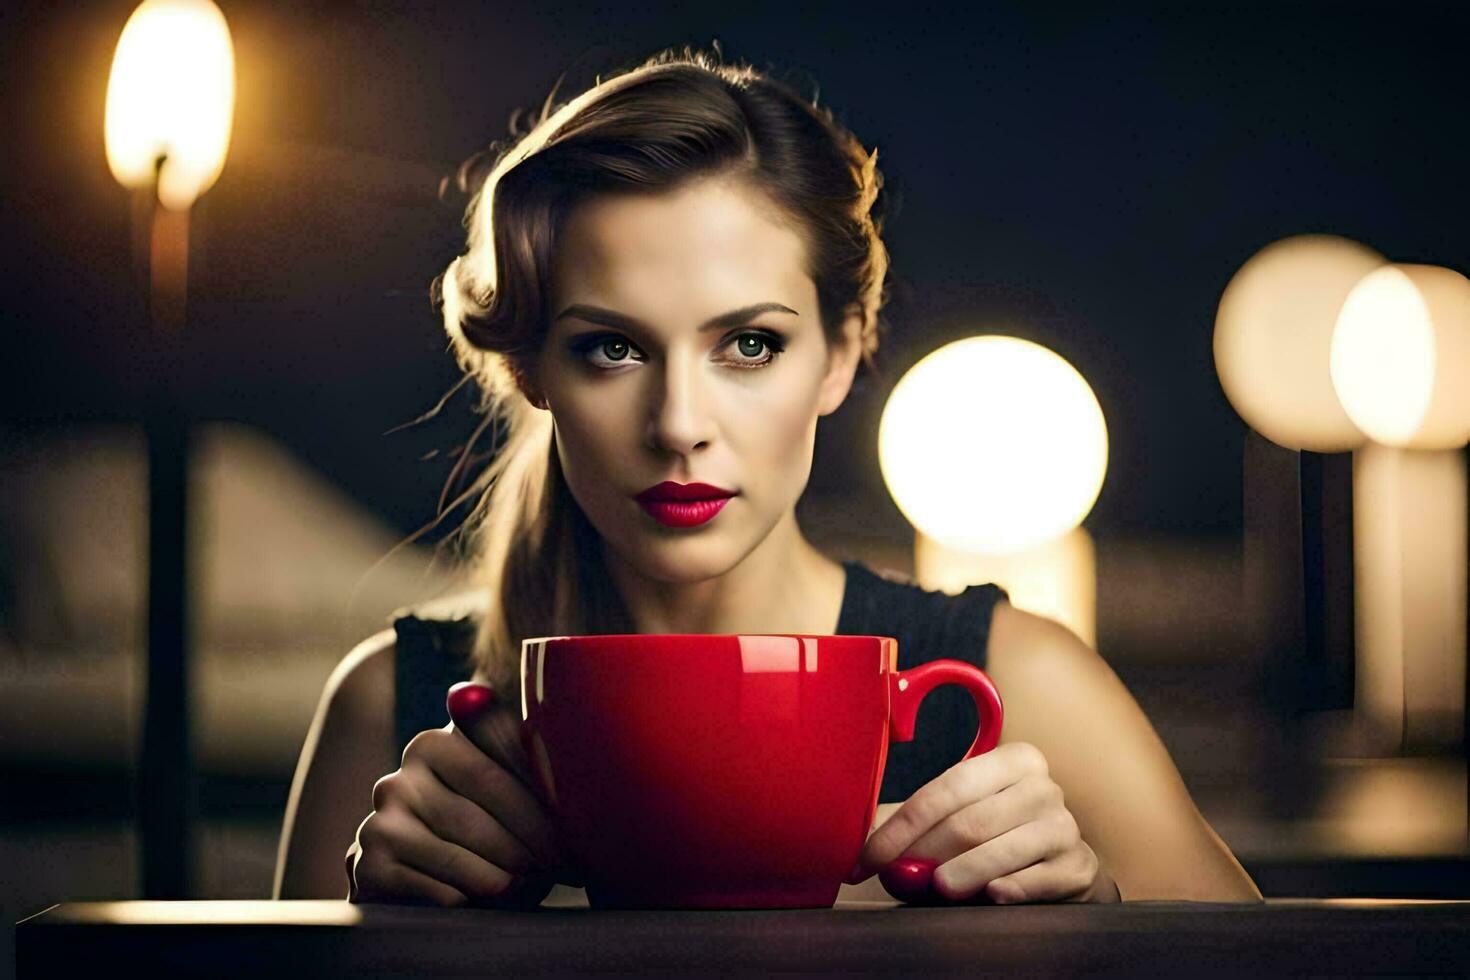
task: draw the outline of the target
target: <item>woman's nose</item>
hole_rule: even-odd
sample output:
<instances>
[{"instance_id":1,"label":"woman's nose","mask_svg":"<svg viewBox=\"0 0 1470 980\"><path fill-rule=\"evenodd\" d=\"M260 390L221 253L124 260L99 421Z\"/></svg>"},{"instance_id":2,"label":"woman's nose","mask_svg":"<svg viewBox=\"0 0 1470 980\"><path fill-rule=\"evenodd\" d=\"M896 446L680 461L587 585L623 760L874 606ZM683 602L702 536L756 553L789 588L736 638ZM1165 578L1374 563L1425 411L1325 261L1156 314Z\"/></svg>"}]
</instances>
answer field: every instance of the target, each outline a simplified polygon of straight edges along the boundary
<instances>
[{"instance_id":1,"label":"woman's nose","mask_svg":"<svg viewBox=\"0 0 1470 980\"><path fill-rule=\"evenodd\" d=\"M696 359L692 364L680 364L669 360L664 367L649 420L649 442L655 449L686 455L708 442L712 435L713 421L707 408L708 401L700 364Z\"/></svg>"}]
</instances>

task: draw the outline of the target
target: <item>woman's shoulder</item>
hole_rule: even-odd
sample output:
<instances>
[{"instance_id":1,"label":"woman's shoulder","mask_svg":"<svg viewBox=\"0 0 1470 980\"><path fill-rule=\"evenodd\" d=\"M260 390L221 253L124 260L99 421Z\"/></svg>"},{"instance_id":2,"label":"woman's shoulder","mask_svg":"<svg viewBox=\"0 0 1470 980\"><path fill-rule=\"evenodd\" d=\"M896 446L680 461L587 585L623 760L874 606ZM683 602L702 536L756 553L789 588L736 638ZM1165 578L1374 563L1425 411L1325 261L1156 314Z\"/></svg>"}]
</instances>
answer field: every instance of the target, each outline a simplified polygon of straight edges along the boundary
<instances>
[{"instance_id":1,"label":"woman's shoulder","mask_svg":"<svg viewBox=\"0 0 1470 980\"><path fill-rule=\"evenodd\" d=\"M987 671L998 685L1005 684L1009 690L1017 691L1030 686L1041 692L1053 691L1061 678L1075 678L1079 673L1096 672L1104 663L1097 651L1060 620L1026 610L1007 601L997 605L993 613L988 644Z\"/></svg>"},{"instance_id":2,"label":"woman's shoulder","mask_svg":"<svg viewBox=\"0 0 1470 980\"><path fill-rule=\"evenodd\" d=\"M396 635L392 627L379 631L356 644L335 667L327 683L326 698L351 718L379 718L391 715L394 686L393 681L396 646Z\"/></svg>"}]
</instances>

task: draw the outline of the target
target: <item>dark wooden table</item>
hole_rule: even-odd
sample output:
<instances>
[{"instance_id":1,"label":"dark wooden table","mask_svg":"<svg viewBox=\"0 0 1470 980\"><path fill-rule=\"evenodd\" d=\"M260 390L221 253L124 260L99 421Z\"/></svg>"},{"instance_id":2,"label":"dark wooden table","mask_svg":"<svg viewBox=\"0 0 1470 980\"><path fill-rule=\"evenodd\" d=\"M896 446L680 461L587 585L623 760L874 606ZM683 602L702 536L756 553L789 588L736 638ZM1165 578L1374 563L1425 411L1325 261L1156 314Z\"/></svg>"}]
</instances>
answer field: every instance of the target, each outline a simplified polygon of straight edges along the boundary
<instances>
[{"instance_id":1,"label":"dark wooden table","mask_svg":"<svg viewBox=\"0 0 1470 980\"><path fill-rule=\"evenodd\" d=\"M965 974L1261 975L1470 974L1470 901L1301 899L1251 906L1205 903L1145 902L1099 905L908 907L889 902L841 903L833 909L749 911L610 911L548 907L520 912L298 901L91 902L58 904L16 924L17 969L19 978L87 974L238 976L489 976L590 971L625 974Z\"/></svg>"}]
</instances>

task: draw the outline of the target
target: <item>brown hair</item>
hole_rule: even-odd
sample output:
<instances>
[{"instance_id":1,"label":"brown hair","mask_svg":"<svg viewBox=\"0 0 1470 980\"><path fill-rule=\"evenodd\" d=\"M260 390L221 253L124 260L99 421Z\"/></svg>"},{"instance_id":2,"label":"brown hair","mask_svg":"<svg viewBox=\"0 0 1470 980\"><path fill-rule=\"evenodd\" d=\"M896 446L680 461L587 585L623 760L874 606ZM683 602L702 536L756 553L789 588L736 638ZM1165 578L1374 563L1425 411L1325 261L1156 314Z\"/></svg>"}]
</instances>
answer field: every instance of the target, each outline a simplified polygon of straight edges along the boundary
<instances>
[{"instance_id":1,"label":"brown hair","mask_svg":"<svg viewBox=\"0 0 1470 980\"><path fill-rule=\"evenodd\" d=\"M596 531L568 491L555 450L551 415L528 400L530 370L545 333L549 274L559 230L570 209L593 194L666 191L700 176L734 176L763 191L802 234L829 345L852 308L862 311L862 360L871 373L887 294L888 255L880 237L884 198L876 158L826 109L747 65L722 63L717 43L713 53L669 48L553 107L554 88L528 131L491 144L460 167L456 181L470 199L466 209L467 247L434 282L431 291L460 366L482 393L476 410L485 416L449 479L462 478L476 437L493 424L500 443L492 461L459 499L480 498L462 526L472 579L489 600L474 643L474 666L498 691L519 691L520 641L531 636L634 632L627 610L605 569Z\"/></svg>"}]
</instances>

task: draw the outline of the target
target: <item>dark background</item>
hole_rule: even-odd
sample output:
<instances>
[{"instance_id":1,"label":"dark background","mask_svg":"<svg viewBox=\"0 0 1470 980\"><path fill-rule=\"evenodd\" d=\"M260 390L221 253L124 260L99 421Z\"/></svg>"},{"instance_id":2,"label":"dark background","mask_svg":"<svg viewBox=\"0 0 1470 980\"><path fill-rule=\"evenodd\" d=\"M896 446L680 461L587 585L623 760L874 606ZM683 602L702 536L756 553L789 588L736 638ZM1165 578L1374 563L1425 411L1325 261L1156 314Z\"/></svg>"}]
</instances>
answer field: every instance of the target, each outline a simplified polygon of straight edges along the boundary
<instances>
[{"instance_id":1,"label":"dark background","mask_svg":"<svg viewBox=\"0 0 1470 980\"><path fill-rule=\"evenodd\" d=\"M1463 117L1470 95L1464 4L1237 4L1202 10L1157 6L762 4L222 4L235 38L239 89L231 155L219 183L195 207L187 392L196 417L247 421L277 436L406 533L428 521L450 464L446 454L473 426L465 388L436 421L386 437L385 431L420 414L458 378L427 295L430 281L462 247L462 198L439 199L437 181L465 157L504 132L513 107L537 107L563 70L567 92L665 45L720 42L726 55L772 68L834 108L878 157L898 204L886 234L897 279L883 374L825 423L813 492L860 492L878 523L902 520L881 486L873 443L883 398L909 364L946 341L972 333L1007 332L1042 343L1073 363L1095 389L1110 428L1111 462L1089 529L1230 534L1241 527L1240 448L1245 428L1225 399L1212 366L1211 341L1216 303L1231 275L1254 251L1286 235L1318 231L1350 236L1394 259L1470 268L1470 158ZM19 426L65 419L136 418L150 375L140 290L129 275L129 199L108 175L102 143L103 94L113 46L133 3L13 4L3 16L6 126L0 419Z\"/></svg>"}]
</instances>

